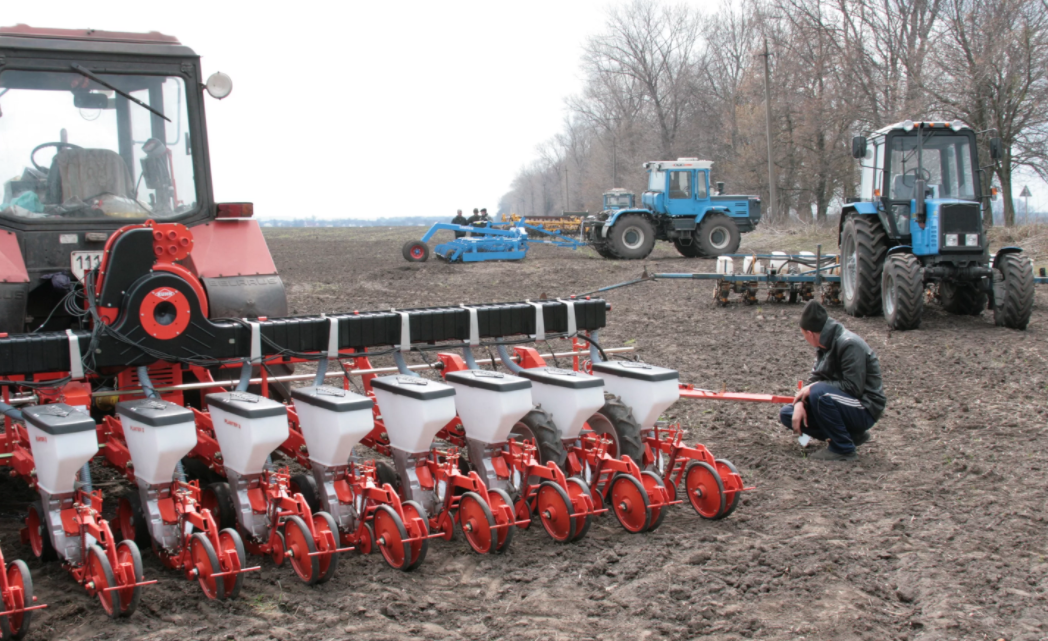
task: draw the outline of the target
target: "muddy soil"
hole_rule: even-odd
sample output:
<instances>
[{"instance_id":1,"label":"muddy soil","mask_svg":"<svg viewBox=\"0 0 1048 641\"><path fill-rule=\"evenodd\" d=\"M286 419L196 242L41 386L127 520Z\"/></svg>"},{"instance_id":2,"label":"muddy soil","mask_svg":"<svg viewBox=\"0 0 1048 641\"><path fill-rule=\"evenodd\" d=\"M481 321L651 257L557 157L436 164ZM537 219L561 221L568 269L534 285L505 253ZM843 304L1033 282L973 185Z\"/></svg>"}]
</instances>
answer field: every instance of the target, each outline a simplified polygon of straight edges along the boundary
<instances>
[{"instance_id":1,"label":"muddy soil","mask_svg":"<svg viewBox=\"0 0 1048 641\"><path fill-rule=\"evenodd\" d=\"M56 563L39 563L18 540L19 517L31 495L19 481L0 480L2 545L5 556L28 561L40 600L51 607L36 614L30 639L262 640L379 639L883 639L1048 639L1048 457L1048 288L1041 288L1028 332L995 328L990 315L961 319L929 305L920 331L890 333L881 319L842 319L880 354L889 406L856 464L812 462L776 420L778 407L680 400L669 413L688 430L688 438L735 462L751 491L731 518L706 521L685 506L674 507L658 532L628 535L610 515L598 518L583 542L556 545L538 528L518 532L508 554L479 557L462 540L433 542L424 565L412 574L390 570L379 556L345 555L333 581L316 589L303 586L286 567L261 559L262 571L247 576L242 597L232 602L208 601L196 585L163 568L153 554L145 554L145 574L161 583L146 589L139 611L129 619L111 621ZM594 252L537 248L524 262L469 265L407 264L400 246L424 230L403 229L275 230L267 236L295 313L502 301L579 293L638 277L644 264L602 260ZM603 338L606 345L632 345L642 360L678 369L683 381L714 389L789 394L810 366L813 353L796 328L801 307L776 304L713 306L710 283L681 281L649 283L606 293L612 308ZM711 271L714 262L681 258L663 244L646 265L651 271Z\"/></svg>"}]
</instances>

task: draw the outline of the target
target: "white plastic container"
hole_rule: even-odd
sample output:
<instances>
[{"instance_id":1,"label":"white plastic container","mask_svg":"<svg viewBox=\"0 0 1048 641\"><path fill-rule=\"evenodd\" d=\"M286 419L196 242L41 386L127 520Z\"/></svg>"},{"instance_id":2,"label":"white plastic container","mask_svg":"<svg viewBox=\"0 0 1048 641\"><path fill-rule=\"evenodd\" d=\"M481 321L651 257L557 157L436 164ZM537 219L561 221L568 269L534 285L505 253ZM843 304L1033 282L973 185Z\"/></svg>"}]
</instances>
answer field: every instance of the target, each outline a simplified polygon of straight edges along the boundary
<instances>
[{"instance_id":1,"label":"white plastic container","mask_svg":"<svg viewBox=\"0 0 1048 641\"><path fill-rule=\"evenodd\" d=\"M782 258L772 259L769 265L770 271L778 274L785 273L781 270L786 266L788 256L785 252L779 251L773 251L772 256L782 256Z\"/></svg>"},{"instance_id":2,"label":"white plastic container","mask_svg":"<svg viewBox=\"0 0 1048 641\"><path fill-rule=\"evenodd\" d=\"M428 450L436 435L456 414L454 395L456 390L449 385L425 378L402 375L394 375L372 379L372 385L392 447L408 453L420 453Z\"/></svg>"},{"instance_id":3,"label":"white plastic container","mask_svg":"<svg viewBox=\"0 0 1048 641\"><path fill-rule=\"evenodd\" d=\"M762 261L756 259L752 256L746 256L743 260L743 274L760 274L764 273L764 265Z\"/></svg>"},{"instance_id":4,"label":"white plastic container","mask_svg":"<svg viewBox=\"0 0 1048 641\"><path fill-rule=\"evenodd\" d=\"M488 444L498 444L506 442L514 425L533 408L531 389L533 385L527 378L486 370L468 370L448 373L444 380L455 389L455 406L468 438Z\"/></svg>"},{"instance_id":5,"label":"white plastic container","mask_svg":"<svg viewBox=\"0 0 1048 641\"><path fill-rule=\"evenodd\" d=\"M336 387L320 386L311 386L293 389L291 393L299 419L299 423L311 460L326 466L346 465L354 447L374 428L373 401L366 397Z\"/></svg>"},{"instance_id":6,"label":"white plastic container","mask_svg":"<svg viewBox=\"0 0 1048 641\"><path fill-rule=\"evenodd\" d=\"M286 407L280 403L251 393L234 391L207 395L206 399L225 466L240 475L262 473L267 457L289 437Z\"/></svg>"},{"instance_id":7,"label":"white plastic container","mask_svg":"<svg viewBox=\"0 0 1048 641\"><path fill-rule=\"evenodd\" d=\"M134 465L135 476L152 485L171 483L178 462L197 445L197 436L194 415L192 411L170 402L154 399L141 399L117 403L116 410L122 425L126 442Z\"/></svg>"},{"instance_id":8,"label":"white plastic container","mask_svg":"<svg viewBox=\"0 0 1048 641\"><path fill-rule=\"evenodd\" d=\"M532 381L532 400L544 410L550 413L563 439L574 439L578 437L586 421L604 405L604 381L600 378L586 373L552 367L542 367L524 370L518 374Z\"/></svg>"},{"instance_id":9,"label":"white plastic container","mask_svg":"<svg viewBox=\"0 0 1048 641\"><path fill-rule=\"evenodd\" d=\"M40 488L51 494L69 493L75 489L75 475L81 467L98 453L96 425L89 414L62 403L29 407L22 410L27 429L36 470L37 482Z\"/></svg>"},{"instance_id":10,"label":"white plastic container","mask_svg":"<svg viewBox=\"0 0 1048 641\"><path fill-rule=\"evenodd\" d=\"M679 376L678 371L646 364L628 361L610 361L593 364L593 371L603 377L607 391L620 397L623 402L631 408L633 415L644 430L653 428L659 416L679 398Z\"/></svg>"},{"instance_id":11,"label":"white plastic container","mask_svg":"<svg viewBox=\"0 0 1048 641\"><path fill-rule=\"evenodd\" d=\"M734 264L732 258L729 256L718 256L716 264L716 273L722 275L733 275L734 271Z\"/></svg>"}]
</instances>

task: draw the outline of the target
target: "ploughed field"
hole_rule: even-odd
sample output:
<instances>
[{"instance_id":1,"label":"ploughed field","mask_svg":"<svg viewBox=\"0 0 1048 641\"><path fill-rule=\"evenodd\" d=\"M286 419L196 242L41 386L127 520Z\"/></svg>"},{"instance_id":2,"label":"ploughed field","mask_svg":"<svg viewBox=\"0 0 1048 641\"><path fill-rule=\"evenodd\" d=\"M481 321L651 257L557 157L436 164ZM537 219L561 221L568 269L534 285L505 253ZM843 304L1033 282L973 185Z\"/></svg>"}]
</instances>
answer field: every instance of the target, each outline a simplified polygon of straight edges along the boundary
<instances>
[{"instance_id":1,"label":"ploughed field","mask_svg":"<svg viewBox=\"0 0 1048 641\"><path fill-rule=\"evenodd\" d=\"M56 563L40 564L18 540L19 519L32 495L19 480L0 479L0 543L7 559L24 558L31 568L37 594L51 608L35 614L30 639L287 640L334 639L792 639L1039 639L1048 636L1048 288L1041 287L1028 332L995 328L988 312L977 318L954 317L929 304L920 331L889 333L882 318L855 319L832 307L829 311L879 352L890 404L856 464L811 462L777 420L778 407L680 400L667 416L687 428L688 439L735 463L747 484L755 486L728 520L706 522L687 505L671 507L660 530L631 536L608 514L597 518L583 542L555 544L538 525L517 534L507 555L478 556L461 539L431 542L426 562L411 574L390 569L379 555L344 554L334 579L316 588L305 587L289 569L261 558L262 572L247 574L241 598L230 602L207 601L198 586L163 568L153 553L143 550L146 576L162 583L145 589L138 613L113 622ZM562 297L639 277L643 263L602 260L595 252L534 248L525 262L449 265L438 260L410 265L401 256L401 244L424 233L421 228L269 230L266 237L287 287L291 310L298 314ZM801 305L713 306L712 283L661 280L606 293L612 308L601 341L606 346L633 345L642 361L679 369L682 381L713 389L790 394L814 359L797 328ZM647 265L651 271L712 271L713 260L681 259L669 244L660 243ZM744 236L743 250L802 249L803 237ZM113 498L120 490L116 479L100 483Z\"/></svg>"}]
</instances>

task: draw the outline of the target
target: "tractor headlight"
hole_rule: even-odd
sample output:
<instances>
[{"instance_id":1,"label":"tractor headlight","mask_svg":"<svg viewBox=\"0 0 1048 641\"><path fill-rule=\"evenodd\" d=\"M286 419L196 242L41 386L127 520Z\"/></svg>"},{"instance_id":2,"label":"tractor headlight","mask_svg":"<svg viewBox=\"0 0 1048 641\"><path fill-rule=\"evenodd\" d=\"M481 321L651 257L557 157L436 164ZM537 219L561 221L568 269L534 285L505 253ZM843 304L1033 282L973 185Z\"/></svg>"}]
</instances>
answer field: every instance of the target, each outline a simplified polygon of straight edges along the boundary
<instances>
[{"instance_id":1,"label":"tractor headlight","mask_svg":"<svg viewBox=\"0 0 1048 641\"><path fill-rule=\"evenodd\" d=\"M945 234L945 243L947 247L957 247L959 239L957 234Z\"/></svg>"},{"instance_id":2,"label":"tractor headlight","mask_svg":"<svg viewBox=\"0 0 1048 641\"><path fill-rule=\"evenodd\" d=\"M965 245L973 247L979 246L979 234L966 234L965 239Z\"/></svg>"}]
</instances>

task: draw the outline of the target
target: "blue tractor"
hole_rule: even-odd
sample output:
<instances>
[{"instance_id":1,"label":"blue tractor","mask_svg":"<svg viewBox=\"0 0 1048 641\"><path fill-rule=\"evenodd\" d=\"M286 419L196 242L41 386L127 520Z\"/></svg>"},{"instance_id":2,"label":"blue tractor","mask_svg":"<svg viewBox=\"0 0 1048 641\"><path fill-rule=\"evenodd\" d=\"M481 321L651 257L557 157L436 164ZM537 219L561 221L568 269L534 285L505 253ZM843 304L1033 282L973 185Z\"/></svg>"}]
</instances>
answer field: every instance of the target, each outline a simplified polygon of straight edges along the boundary
<instances>
[{"instance_id":1,"label":"blue tractor","mask_svg":"<svg viewBox=\"0 0 1048 641\"><path fill-rule=\"evenodd\" d=\"M929 286L948 312L961 315L978 315L987 308L993 311L996 325L1025 330L1032 313L1034 290L1033 264L1018 247L1002 247L991 258L983 225L983 207L989 207L989 195L983 193L975 132L962 122L922 122L904 121L852 140L852 155L861 161L860 194L842 207L839 234L842 269L842 299L846 312L854 316L884 315L891 329L910 330L920 326L926 292ZM992 161L1000 158L1001 140L992 138L989 147Z\"/></svg>"},{"instance_id":2,"label":"blue tractor","mask_svg":"<svg viewBox=\"0 0 1048 641\"><path fill-rule=\"evenodd\" d=\"M686 158L673 161L657 161L644 164L648 174L648 188L642 195L642 207L635 207L633 195L619 188L604 194L604 210L583 220L582 235L603 257L618 259L644 259L650 254L656 240L670 240L684 257L713 257L736 252L740 242L740 234L755 229L760 219L760 199L755 196L722 195L723 183L716 183L716 194L712 193L710 179L711 161Z\"/></svg>"}]
</instances>

